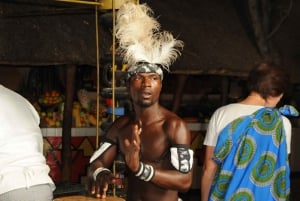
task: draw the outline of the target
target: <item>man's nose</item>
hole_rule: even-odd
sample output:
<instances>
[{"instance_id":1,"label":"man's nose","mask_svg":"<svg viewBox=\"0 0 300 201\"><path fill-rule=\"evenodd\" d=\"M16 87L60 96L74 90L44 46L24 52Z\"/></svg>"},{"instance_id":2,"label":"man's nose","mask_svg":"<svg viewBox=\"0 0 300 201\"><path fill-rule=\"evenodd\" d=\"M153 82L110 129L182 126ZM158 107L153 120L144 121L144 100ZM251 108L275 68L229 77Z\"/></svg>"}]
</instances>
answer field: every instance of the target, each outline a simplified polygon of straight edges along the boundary
<instances>
[{"instance_id":1,"label":"man's nose","mask_svg":"<svg viewBox=\"0 0 300 201\"><path fill-rule=\"evenodd\" d=\"M143 80L142 84L144 87L151 86L151 78L145 77Z\"/></svg>"}]
</instances>

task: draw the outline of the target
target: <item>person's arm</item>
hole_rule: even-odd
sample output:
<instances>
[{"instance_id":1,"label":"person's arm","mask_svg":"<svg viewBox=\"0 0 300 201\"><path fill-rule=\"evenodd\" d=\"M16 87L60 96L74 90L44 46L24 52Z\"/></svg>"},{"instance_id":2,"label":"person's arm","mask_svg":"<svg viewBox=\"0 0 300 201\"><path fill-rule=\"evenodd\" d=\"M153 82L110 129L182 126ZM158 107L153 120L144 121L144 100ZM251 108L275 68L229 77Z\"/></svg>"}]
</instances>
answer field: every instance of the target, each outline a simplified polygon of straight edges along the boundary
<instances>
[{"instance_id":1,"label":"person's arm","mask_svg":"<svg viewBox=\"0 0 300 201\"><path fill-rule=\"evenodd\" d=\"M173 154L171 157L175 158L175 161L178 160L177 163L184 164L180 167L186 166L184 167L189 167L185 170L181 169L181 171L179 167L175 167L174 162L168 162L173 164L173 167L169 169L162 169L155 167L154 170L154 174L148 182L151 182L161 187L166 189L170 189L184 192L188 190L192 183L192 166L190 163L193 158L193 154L191 154L191 150L189 149L190 145L190 134L188 129L185 123L181 119L177 118L168 119L168 121L164 126L164 132L166 132L169 138L171 146L173 144L175 149L176 145L184 145L185 148L183 148L185 154L187 154L189 159L187 160L181 161L180 157ZM134 172L139 172L139 167L136 162L134 166L128 167ZM138 139L134 142L140 143ZM136 146L136 150L139 150L138 146ZM135 137L139 138L139 134ZM170 160L167 157L166 160ZM142 165L148 165L147 163Z\"/></svg>"},{"instance_id":2,"label":"person's arm","mask_svg":"<svg viewBox=\"0 0 300 201\"><path fill-rule=\"evenodd\" d=\"M109 167L111 167L113 163L116 153L116 145L113 145L100 156L91 163L88 172L88 189L90 194L96 197L100 198L104 198L106 197L106 193L108 189L109 184L112 184L114 181L114 176L110 170Z\"/></svg>"},{"instance_id":3,"label":"person's arm","mask_svg":"<svg viewBox=\"0 0 300 201\"><path fill-rule=\"evenodd\" d=\"M115 133L119 133L116 121L109 130L107 134L105 139L101 139L103 140L99 146L99 147L90 158L90 164L88 172L88 189L90 194L96 197L101 198L105 198L107 190L108 190L108 186L114 182L114 177L113 173L109 169L113 164L114 161L117 154L117 149L116 138Z\"/></svg>"},{"instance_id":4,"label":"person's arm","mask_svg":"<svg viewBox=\"0 0 300 201\"><path fill-rule=\"evenodd\" d=\"M202 173L201 182L201 201L207 201L208 199L209 194L210 190L215 174L217 168L217 164L212 159L214 151L214 147L212 146L206 146L205 158L204 161Z\"/></svg>"},{"instance_id":5,"label":"person's arm","mask_svg":"<svg viewBox=\"0 0 300 201\"><path fill-rule=\"evenodd\" d=\"M174 165L174 160L172 163L174 169L170 170L156 170L155 176L152 180L152 182L162 187L177 190L183 192L187 191L191 187L192 181L193 171L192 173L193 168L191 167L194 166L190 164L186 172L184 172ZM182 162L179 155L178 159L179 159L178 163L183 163L188 164L193 163L193 152L190 148L191 140L191 135L189 130L185 122L179 118L170 119L165 126L166 131L171 141L172 149L178 145L186 145L186 153L188 153L189 160ZM171 158L176 158L173 152L171 154Z\"/></svg>"},{"instance_id":6,"label":"person's arm","mask_svg":"<svg viewBox=\"0 0 300 201\"><path fill-rule=\"evenodd\" d=\"M170 189L175 190L182 192L184 192L188 191L191 186L192 182L192 169L190 172L186 173L182 173L177 170L164 170L156 169L155 171L155 175L151 181L153 183L166 189Z\"/></svg>"}]
</instances>

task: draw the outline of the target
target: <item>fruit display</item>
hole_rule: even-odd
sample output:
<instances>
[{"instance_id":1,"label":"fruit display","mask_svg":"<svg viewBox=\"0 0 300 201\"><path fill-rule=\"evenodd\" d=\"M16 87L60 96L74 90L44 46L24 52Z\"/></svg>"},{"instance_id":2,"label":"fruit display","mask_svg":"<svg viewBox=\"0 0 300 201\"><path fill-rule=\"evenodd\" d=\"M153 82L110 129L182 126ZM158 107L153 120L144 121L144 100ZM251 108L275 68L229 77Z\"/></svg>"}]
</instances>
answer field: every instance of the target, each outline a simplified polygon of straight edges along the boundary
<instances>
[{"instance_id":1,"label":"fruit display","mask_svg":"<svg viewBox=\"0 0 300 201\"><path fill-rule=\"evenodd\" d=\"M59 91L55 90L50 90L52 91L47 91L43 94L41 96L38 101L42 106L50 106L57 105L57 104L62 102L64 101L64 97L63 96Z\"/></svg>"},{"instance_id":2,"label":"fruit display","mask_svg":"<svg viewBox=\"0 0 300 201\"><path fill-rule=\"evenodd\" d=\"M58 91L53 90L45 92L39 99L38 103L40 106L39 112L41 121L41 127L62 127L63 121L64 101L64 97ZM91 100L86 90L79 90L77 94L79 100L73 102L72 115L72 121L73 119L72 127L95 127L97 124L97 117L96 115L97 111L96 106L96 102ZM106 109L101 103L99 114L100 114L99 119L99 126L105 119Z\"/></svg>"},{"instance_id":3,"label":"fruit display","mask_svg":"<svg viewBox=\"0 0 300 201\"><path fill-rule=\"evenodd\" d=\"M62 127L62 122L63 118L62 117L62 113L57 111L52 111L44 112L46 111L41 111L40 113L41 123L41 127Z\"/></svg>"},{"instance_id":4,"label":"fruit display","mask_svg":"<svg viewBox=\"0 0 300 201\"><path fill-rule=\"evenodd\" d=\"M83 110L82 112L82 107L79 102L74 102L73 105L72 115L73 119L73 126L76 127L87 127L91 126L89 124L88 118L87 120L86 114Z\"/></svg>"}]
</instances>

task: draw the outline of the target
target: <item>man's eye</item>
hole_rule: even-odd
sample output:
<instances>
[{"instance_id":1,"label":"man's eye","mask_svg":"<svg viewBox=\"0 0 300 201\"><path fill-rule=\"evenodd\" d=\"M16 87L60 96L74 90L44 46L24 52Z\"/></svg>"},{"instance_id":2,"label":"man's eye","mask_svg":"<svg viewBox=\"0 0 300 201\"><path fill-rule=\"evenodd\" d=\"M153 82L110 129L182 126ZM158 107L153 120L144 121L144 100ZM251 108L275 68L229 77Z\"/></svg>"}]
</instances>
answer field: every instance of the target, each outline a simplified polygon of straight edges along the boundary
<instances>
[{"instance_id":1,"label":"man's eye","mask_svg":"<svg viewBox=\"0 0 300 201\"><path fill-rule=\"evenodd\" d=\"M157 80L161 78L158 76L153 76L152 78L153 80Z\"/></svg>"}]
</instances>

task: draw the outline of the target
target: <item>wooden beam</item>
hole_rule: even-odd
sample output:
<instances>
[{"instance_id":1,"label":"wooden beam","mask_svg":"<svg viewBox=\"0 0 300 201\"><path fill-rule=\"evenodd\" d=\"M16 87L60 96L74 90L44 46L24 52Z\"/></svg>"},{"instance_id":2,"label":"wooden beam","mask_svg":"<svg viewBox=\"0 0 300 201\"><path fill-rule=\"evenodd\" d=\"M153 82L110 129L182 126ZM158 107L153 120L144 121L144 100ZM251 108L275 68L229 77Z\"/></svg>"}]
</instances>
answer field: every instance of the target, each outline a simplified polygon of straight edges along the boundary
<instances>
[{"instance_id":1,"label":"wooden beam","mask_svg":"<svg viewBox=\"0 0 300 201\"><path fill-rule=\"evenodd\" d=\"M173 102L173 106L172 111L176 113L177 113L180 106L181 101L183 96L183 92L185 84L188 78L188 75L186 74L181 74L176 76L178 81L177 83L178 83L177 89L174 96Z\"/></svg>"},{"instance_id":2,"label":"wooden beam","mask_svg":"<svg viewBox=\"0 0 300 201\"><path fill-rule=\"evenodd\" d=\"M61 182L64 183L70 183L71 179L72 167L72 160L71 141L72 135L71 137L72 121L73 99L75 91L76 66L74 65L67 65L65 71L65 80L66 92L65 94L66 98L64 108L63 118L62 139L62 171Z\"/></svg>"}]
</instances>

